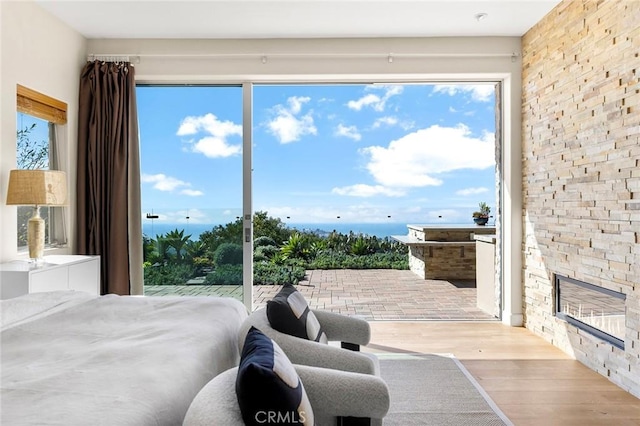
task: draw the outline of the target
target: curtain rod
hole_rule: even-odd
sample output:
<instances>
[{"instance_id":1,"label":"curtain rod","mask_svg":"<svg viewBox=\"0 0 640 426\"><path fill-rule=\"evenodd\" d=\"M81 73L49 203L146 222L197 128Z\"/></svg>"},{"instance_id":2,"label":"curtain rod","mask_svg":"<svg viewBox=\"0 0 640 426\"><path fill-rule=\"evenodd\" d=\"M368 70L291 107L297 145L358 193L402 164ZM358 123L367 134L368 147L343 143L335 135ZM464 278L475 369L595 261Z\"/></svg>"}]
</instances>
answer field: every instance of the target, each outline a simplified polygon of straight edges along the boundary
<instances>
[{"instance_id":1,"label":"curtain rod","mask_svg":"<svg viewBox=\"0 0 640 426\"><path fill-rule=\"evenodd\" d=\"M128 60L133 63L139 63L141 58L182 58L205 59L211 58L230 59L254 58L258 59L263 63L267 63L269 58L384 58L389 62L393 62L393 58L498 58L502 57L509 58L514 62L520 56L517 52L505 53L393 53L388 53L267 53L168 53L164 54L160 53L136 53L114 54L88 54L88 60L112 60L112 58L118 58Z\"/></svg>"}]
</instances>

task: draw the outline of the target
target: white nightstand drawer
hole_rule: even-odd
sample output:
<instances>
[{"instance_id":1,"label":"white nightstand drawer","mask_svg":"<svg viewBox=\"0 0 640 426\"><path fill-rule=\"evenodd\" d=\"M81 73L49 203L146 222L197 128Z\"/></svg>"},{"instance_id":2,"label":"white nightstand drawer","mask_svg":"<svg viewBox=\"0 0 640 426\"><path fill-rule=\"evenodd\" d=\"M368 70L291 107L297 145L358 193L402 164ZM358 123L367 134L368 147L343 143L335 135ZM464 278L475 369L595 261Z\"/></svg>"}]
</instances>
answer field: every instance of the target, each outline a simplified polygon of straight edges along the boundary
<instances>
[{"instance_id":1,"label":"white nightstand drawer","mask_svg":"<svg viewBox=\"0 0 640 426\"><path fill-rule=\"evenodd\" d=\"M100 256L64 255L44 257L44 261L37 264L26 261L17 261L0 264L0 299L8 299L30 293L63 290L76 290L98 295L100 294Z\"/></svg>"},{"instance_id":2,"label":"white nightstand drawer","mask_svg":"<svg viewBox=\"0 0 640 426\"><path fill-rule=\"evenodd\" d=\"M69 288L76 290L99 294L100 271L99 258L97 262L82 262L70 265L69 264L68 279Z\"/></svg>"},{"instance_id":3,"label":"white nightstand drawer","mask_svg":"<svg viewBox=\"0 0 640 426\"><path fill-rule=\"evenodd\" d=\"M29 293L62 290L68 290L69 288L68 282L69 272L67 267L55 267L53 268L47 268L40 270L34 271L31 273L29 285Z\"/></svg>"}]
</instances>

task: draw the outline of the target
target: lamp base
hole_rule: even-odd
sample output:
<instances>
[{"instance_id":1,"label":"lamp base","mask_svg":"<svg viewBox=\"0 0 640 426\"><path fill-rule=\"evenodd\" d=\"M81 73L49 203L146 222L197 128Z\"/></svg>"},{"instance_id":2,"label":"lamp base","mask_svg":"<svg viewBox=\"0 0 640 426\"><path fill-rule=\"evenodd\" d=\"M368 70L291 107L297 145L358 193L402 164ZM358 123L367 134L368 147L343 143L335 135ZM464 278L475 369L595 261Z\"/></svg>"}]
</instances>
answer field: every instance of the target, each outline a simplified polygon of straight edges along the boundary
<instances>
[{"instance_id":1,"label":"lamp base","mask_svg":"<svg viewBox=\"0 0 640 426\"><path fill-rule=\"evenodd\" d=\"M28 230L27 237L28 241L29 257L36 260L41 259L44 253L45 229L44 221L39 214L39 207L35 206L33 215L28 222Z\"/></svg>"}]
</instances>

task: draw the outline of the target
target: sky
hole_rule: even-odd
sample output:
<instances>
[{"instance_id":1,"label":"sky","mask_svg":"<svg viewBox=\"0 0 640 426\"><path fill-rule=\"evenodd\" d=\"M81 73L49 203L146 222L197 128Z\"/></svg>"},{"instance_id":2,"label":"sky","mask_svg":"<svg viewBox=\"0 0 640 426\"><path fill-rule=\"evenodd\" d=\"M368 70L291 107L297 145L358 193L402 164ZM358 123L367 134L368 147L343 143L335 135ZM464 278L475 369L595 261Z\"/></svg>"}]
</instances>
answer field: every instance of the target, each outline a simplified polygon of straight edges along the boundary
<instances>
[{"instance_id":1,"label":"sky","mask_svg":"<svg viewBox=\"0 0 640 426\"><path fill-rule=\"evenodd\" d=\"M384 85L349 84L345 85L255 85L253 89L253 211L263 211L288 223L466 223L472 223L471 215L480 202L487 202L495 213L495 100L493 84L440 85L426 84ZM157 223L185 223L222 224L235 220L242 213L242 88L235 86L138 86L137 91L141 156L143 218L148 212L158 215Z\"/></svg>"}]
</instances>

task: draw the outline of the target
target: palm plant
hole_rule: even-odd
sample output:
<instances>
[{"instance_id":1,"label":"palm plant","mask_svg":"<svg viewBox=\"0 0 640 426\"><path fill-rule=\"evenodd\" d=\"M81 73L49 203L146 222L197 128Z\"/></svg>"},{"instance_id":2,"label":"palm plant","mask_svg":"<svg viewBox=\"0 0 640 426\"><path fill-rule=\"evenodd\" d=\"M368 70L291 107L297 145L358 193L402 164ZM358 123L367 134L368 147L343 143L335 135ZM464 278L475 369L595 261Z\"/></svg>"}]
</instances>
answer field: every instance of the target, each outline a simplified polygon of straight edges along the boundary
<instances>
[{"instance_id":1,"label":"palm plant","mask_svg":"<svg viewBox=\"0 0 640 426\"><path fill-rule=\"evenodd\" d=\"M170 247L165 238L163 234L159 234L155 240L152 239L151 242L154 247L154 251L149 260L152 264L156 263L165 264L169 261L169 249Z\"/></svg>"},{"instance_id":2,"label":"palm plant","mask_svg":"<svg viewBox=\"0 0 640 426\"><path fill-rule=\"evenodd\" d=\"M281 248L281 254L283 259L293 259L295 258L304 259L308 258L309 254L309 249L308 242L302 234L295 232L289 238Z\"/></svg>"},{"instance_id":3,"label":"palm plant","mask_svg":"<svg viewBox=\"0 0 640 426\"><path fill-rule=\"evenodd\" d=\"M175 250L176 262L179 263L182 261L182 252L185 246L190 239L191 235L184 236L184 230L180 230L176 229L169 232L165 235L166 244Z\"/></svg>"}]
</instances>

